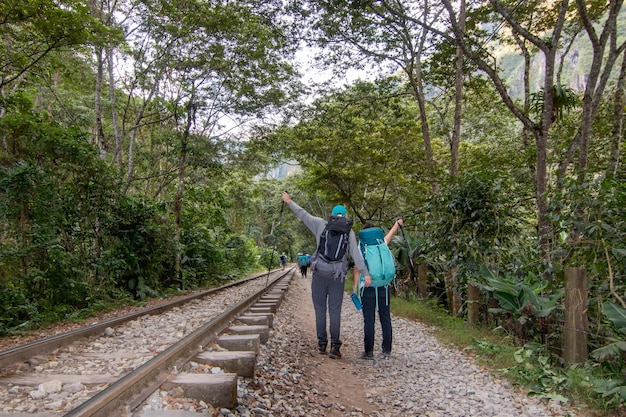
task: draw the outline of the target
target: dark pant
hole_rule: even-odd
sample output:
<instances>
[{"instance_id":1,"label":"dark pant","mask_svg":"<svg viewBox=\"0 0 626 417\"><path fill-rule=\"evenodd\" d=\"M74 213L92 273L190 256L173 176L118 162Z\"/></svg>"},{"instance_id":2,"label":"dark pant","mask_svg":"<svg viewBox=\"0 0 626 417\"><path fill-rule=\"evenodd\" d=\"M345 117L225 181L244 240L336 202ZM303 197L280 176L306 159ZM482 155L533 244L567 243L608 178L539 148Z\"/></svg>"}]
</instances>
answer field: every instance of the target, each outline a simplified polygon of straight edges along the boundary
<instances>
[{"instance_id":1,"label":"dark pant","mask_svg":"<svg viewBox=\"0 0 626 417\"><path fill-rule=\"evenodd\" d=\"M363 307L364 329L364 348L366 352L373 352L374 346L375 314L378 300L378 306L379 318L382 330L382 351L390 354L392 345L392 327L391 323L388 287L365 287L361 299Z\"/></svg>"},{"instance_id":2,"label":"dark pant","mask_svg":"<svg viewBox=\"0 0 626 417\"><path fill-rule=\"evenodd\" d=\"M300 266L300 270L302 277L306 277L307 276L307 272L308 266L306 265L302 266Z\"/></svg>"},{"instance_id":3,"label":"dark pant","mask_svg":"<svg viewBox=\"0 0 626 417\"><path fill-rule=\"evenodd\" d=\"M341 345L340 335L341 313L344 291L344 283L342 279L329 277L320 274L316 271L313 272L311 287L312 291L312 299L315 312L316 322L316 329L318 344L324 344L328 343L326 324L326 314L327 308L330 319L330 344Z\"/></svg>"}]
</instances>

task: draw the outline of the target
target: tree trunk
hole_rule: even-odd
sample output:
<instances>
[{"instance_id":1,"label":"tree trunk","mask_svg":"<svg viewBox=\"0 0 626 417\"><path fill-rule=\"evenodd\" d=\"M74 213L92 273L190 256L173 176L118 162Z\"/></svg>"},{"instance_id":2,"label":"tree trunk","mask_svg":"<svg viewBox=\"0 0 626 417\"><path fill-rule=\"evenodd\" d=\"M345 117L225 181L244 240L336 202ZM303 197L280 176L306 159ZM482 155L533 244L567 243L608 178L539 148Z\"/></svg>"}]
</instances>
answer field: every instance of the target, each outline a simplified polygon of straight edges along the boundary
<instances>
[{"instance_id":1,"label":"tree trunk","mask_svg":"<svg viewBox=\"0 0 626 417\"><path fill-rule=\"evenodd\" d=\"M29 252L27 248L30 246L32 232L31 234L30 220L26 202L20 202L19 227L22 248L26 254ZM29 257L21 255L22 273L25 278L29 273Z\"/></svg>"},{"instance_id":2,"label":"tree trunk","mask_svg":"<svg viewBox=\"0 0 626 417\"><path fill-rule=\"evenodd\" d=\"M543 259L549 261L550 259L550 244L552 236L552 226L547 216L548 212L548 162L547 158L548 152L548 146L549 130L552 123L553 99L554 95L553 82L555 66L556 47L547 47L543 50L545 62L544 67L545 72L544 85L544 102L540 125L539 129L533 131L535 137L536 153L536 177L535 181L536 187L536 199L537 229L541 254ZM551 278L549 276L545 276L546 280Z\"/></svg>"},{"instance_id":3,"label":"tree trunk","mask_svg":"<svg viewBox=\"0 0 626 417\"><path fill-rule=\"evenodd\" d=\"M586 13L587 3L583 0L576 0L582 22L593 48L593 57L583 98L583 105L579 151L578 169L579 179L584 180L587 167L592 126L601 97L608 81L618 55L625 52L626 43L617 46L617 18L622 6L623 0L611 2L608 15L601 28L602 30L599 37L593 22Z\"/></svg>"},{"instance_id":4,"label":"tree trunk","mask_svg":"<svg viewBox=\"0 0 626 417\"><path fill-rule=\"evenodd\" d=\"M425 27L416 43L417 47L414 46L414 40L405 38L406 50L409 51L406 61L409 65L404 65L403 69L407 74L412 93L418 104L420 121L423 141L426 159L426 163L431 183L431 188L434 194L439 191L439 183L436 172L435 164L431 142L431 137L428 119L428 112L426 106L426 101L424 91L424 84L422 66L422 57L428 36L429 32L428 28ZM424 10L424 14L428 15L428 10Z\"/></svg>"},{"instance_id":5,"label":"tree trunk","mask_svg":"<svg viewBox=\"0 0 626 417\"><path fill-rule=\"evenodd\" d=\"M127 157L127 175L126 182L122 194L126 193L132 182L134 177L134 148L137 135L147 107L152 100L152 98L158 87L162 74L160 71L157 78L155 79L151 89L147 97L142 98L142 105L138 112L133 125L131 128L131 133L129 139L129 143Z\"/></svg>"},{"instance_id":6,"label":"tree trunk","mask_svg":"<svg viewBox=\"0 0 626 417\"><path fill-rule=\"evenodd\" d=\"M541 133L536 135L536 176L537 228L539 240L539 246L543 260L549 260L550 256L550 239L552 236L552 230L551 225L547 218L548 210L547 187L547 144L548 126Z\"/></svg>"},{"instance_id":7,"label":"tree trunk","mask_svg":"<svg viewBox=\"0 0 626 417\"><path fill-rule=\"evenodd\" d=\"M2 148L2 150L5 154L8 153L8 146L4 129L0 129L0 140ZM6 111L4 106L0 106L0 119L1 121L4 117ZM4 101L5 97L4 90L1 86L0 88L0 98Z\"/></svg>"},{"instance_id":8,"label":"tree trunk","mask_svg":"<svg viewBox=\"0 0 626 417\"><path fill-rule=\"evenodd\" d=\"M615 177L619 166L621 146L621 143L624 137L624 108L626 104L625 91L624 91L626 83L626 53L624 53L620 72L615 92L614 107L614 119L611 134L611 151L607 173L607 177Z\"/></svg>"},{"instance_id":9,"label":"tree trunk","mask_svg":"<svg viewBox=\"0 0 626 417\"><path fill-rule=\"evenodd\" d=\"M458 267L453 267L444 272L444 281L446 293L448 310L451 315L455 317L459 315L462 303L461 302L461 297L456 287L457 285L457 275Z\"/></svg>"},{"instance_id":10,"label":"tree trunk","mask_svg":"<svg viewBox=\"0 0 626 417\"><path fill-rule=\"evenodd\" d=\"M524 105L523 110L524 114L528 115L530 111L530 99L531 95L530 88L530 79L531 55L527 47L525 40L520 38L517 34L513 33L512 35L521 51L524 59L523 79L524 99ZM526 126L522 126L522 140L523 148L529 152L532 148L531 139L532 133ZM535 164L528 162L528 168L531 178L536 178L536 169Z\"/></svg>"},{"instance_id":11,"label":"tree trunk","mask_svg":"<svg viewBox=\"0 0 626 417\"><path fill-rule=\"evenodd\" d=\"M419 297L425 300L428 296L427 286L428 268L428 264L425 262L421 262L418 267L418 279Z\"/></svg>"},{"instance_id":12,"label":"tree trunk","mask_svg":"<svg viewBox=\"0 0 626 417\"><path fill-rule=\"evenodd\" d=\"M95 52L96 58L96 77L94 99L94 107L95 123L93 140L100 150L101 158L105 158L107 145L106 146L102 122L102 111L101 100L103 76L103 50L101 47L97 47Z\"/></svg>"},{"instance_id":13,"label":"tree trunk","mask_svg":"<svg viewBox=\"0 0 626 417\"><path fill-rule=\"evenodd\" d=\"M417 75L415 76L410 76L411 84L413 93L417 101L419 109L421 126L427 166L431 182L431 188L433 193L437 193L439 189L438 182L435 171L435 166L431 142L430 130L427 117L426 99L423 90L423 81L420 69L416 69Z\"/></svg>"},{"instance_id":14,"label":"tree trunk","mask_svg":"<svg viewBox=\"0 0 626 417\"><path fill-rule=\"evenodd\" d=\"M446 297L446 302L447 308L450 314L453 314L454 307L453 302L453 291L454 287L453 278L453 274L452 270L448 269L448 270L444 271L444 282Z\"/></svg>"},{"instance_id":15,"label":"tree trunk","mask_svg":"<svg viewBox=\"0 0 626 417\"><path fill-rule=\"evenodd\" d=\"M181 139L181 151L179 163L178 186L174 201L173 208L175 219L175 244L176 248L175 269L175 276L181 283L181 289L185 289L181 274L181 246L180 241L182 226L182 204L184 191L185 181L186 164L190 132L193 121L195 117L195 108L194 97L192 96L187 107L187 120L184 132Z\"/></svg>"},{"instance_id":16,"label":"tree trunk","mask_svg":"<svg viewBox=\"0 0 626 417\"><path fill-rule=\"evenodd\" d=\"M464 73L463 67L464 63L464 54L462 45L457 44L456 57L456 76L455 102L454 123L452 136L450 146L451 161L450 166L450 177L456 177L458 172L459 144L460 144L462 113ZM459 27L461 32L465 33L465 21L466 15L465 0L461 0L459 4L460 9L459 14Z\"/></svg>"},{"instance_id":17,"label":"tree trunk","mask_svg":"<svg viewBox=\"0 0 626 417\"><path fill-rule=\"evenodd\" d=\"M106 50L108 67L109 89L109 98L111 106L111 120L113 131L115 147L114 161L116 162L117 170L120 174L122 171L122 151L123 139L119 131L119 127L117 117L116 101L115 92L116 86L113 68L113 48L109 45Z\"/></svg>"}]
</instances>

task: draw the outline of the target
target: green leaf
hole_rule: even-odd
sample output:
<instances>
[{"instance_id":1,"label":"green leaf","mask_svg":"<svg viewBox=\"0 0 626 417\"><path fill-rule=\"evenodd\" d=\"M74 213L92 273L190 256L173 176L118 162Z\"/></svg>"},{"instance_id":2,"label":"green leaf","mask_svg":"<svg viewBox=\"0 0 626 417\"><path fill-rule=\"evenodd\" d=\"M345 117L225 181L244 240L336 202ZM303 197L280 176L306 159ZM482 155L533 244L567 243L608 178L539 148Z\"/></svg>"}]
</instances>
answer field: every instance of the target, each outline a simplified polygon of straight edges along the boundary
<instances>
[{"instance_id":1,"label":"green leaf","mask_svg":"<svg viewBox=\"0 0 626 417\"><path fill-rule=\"evenodd\" d=\"M609 319L618 329L621 333L626 333L626 309L614 303L610 302L604 302L603 305L603 310L605 314Z\"/></svg>"},{"instance_id":2,"label":"green leaf","mask_svg":"<svg viewBox=\"0 0 626 417\"><path fill-rule=\"evenodd\" d=\"M535 309L533 312L533 316L539 318L544 318L549 316L555 308L556 307L549 307L551 308L547 308Z\"/></svg>"},{"instance_id":3,"label":"green leaf","mask_svg":"<svg viewBox=\"0 0 626 417\"><path fill-rule=\"evenodd\" d=\"M565 289L559 289L558 291L548 297L537 297L537 304L535 305L535 309L533 313L534 317L548 317L557 306L558 301L562 298L565 293Z\"/></svg>"},{"instance_id":4,"label":"green leaf","mask_svg":"<svg viewBox=\"0 0 626 417\"><path fill-rule=\"evenodd\" d=\"M481 276L484 277L488 284L483 286L483 288L488 291L496 291L508 293L517 295L519 291L518 284L511 280L504 277L498 277L493 274L483 263L479 268Z\"/></svg>"},{"instance_id":5,"label":"green leaf","mask_svg":"<svg viewBox=\"0 0 626 417\"><path fill-rule=\"evenodd\" d=\"M489 308L488 311L491 314L497 315L500 314L505 314L510 313L510 311L502 308Z\"/></svg>"},{"instance_id":6,"label":"green leaf","mask_svg":"<svg viewBox=\"0 0 626 417\"><path fill-rule=\"evenodd\" d=\"M520 310L524 305L520 305L520 302L516 294L514 294L503 292L494 292L493 297L499 302L501 307L511 312L516 312Z\"/></svg>"},{"instance_id":7,"label":"green leaf","mask_svg":"<svg viewBox=\"0 0 626 417\"><path fill-rule=\"evenodd\" d=\"M622 341L615 341L615 342L603 347L596 349L591 352L591 356L595 359L599 361L604 361L620 357L626 350L626 342Z\"/></svg>"},{"instance_id":8,"label":"green leaf","mask_svg":"<svg viewBox=\"0 0 626 417\"><path fill-rule=\"evenodd\" d=\"M611 248L611 253L616 257L620 258L621 257L626 257L626 249L617 248L613 248L612 250Z\"/></svg>"},{"instance_id":9,"label":"green leaf","mask_svg":"<svg viewBox=\"0 0 626 417\"><path fill-rule=\"evenodd\" d=\"M610 390L603 395L603 397L605 397L618 393L623 401L625 401L626 399L626 386L622 385L616 387L611 390Z\"/></svg>"},{"instance_id":10,"label":"green leaf","mask_svg":"<svg viewBox=\"0 0 626 417\"><path fill-rule=\"evenodd\" d=\"M624 400L624 388L625 388L623 379L614 379L592 378L593 390L598 393L605 397L612 395L618 391Z\"/></svg>"}]
</instances>

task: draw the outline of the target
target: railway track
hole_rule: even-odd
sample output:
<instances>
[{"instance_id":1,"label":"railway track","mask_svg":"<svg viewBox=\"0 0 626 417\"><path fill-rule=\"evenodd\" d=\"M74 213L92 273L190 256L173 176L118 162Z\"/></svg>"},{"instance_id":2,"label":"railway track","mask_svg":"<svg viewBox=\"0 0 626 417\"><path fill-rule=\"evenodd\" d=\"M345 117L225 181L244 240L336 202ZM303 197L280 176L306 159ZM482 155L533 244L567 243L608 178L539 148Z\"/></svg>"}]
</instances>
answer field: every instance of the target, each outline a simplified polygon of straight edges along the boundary
<instances>
[{"instance_id":1,"label":"railway track","mask_svg":"<svg viewBox=\"0 0 626 417\"><path fill-rule=\"evenodd\" d=\"M0 352L0 416L116 416L141 415L134 412L159 387L166 386L186 396L216 407L232 408L237 402L237 378L253 376L256 356L260 344L267 340L273 317L294 272L294 268L255 276L167 304Z\"/></svg>"}]
</instances>

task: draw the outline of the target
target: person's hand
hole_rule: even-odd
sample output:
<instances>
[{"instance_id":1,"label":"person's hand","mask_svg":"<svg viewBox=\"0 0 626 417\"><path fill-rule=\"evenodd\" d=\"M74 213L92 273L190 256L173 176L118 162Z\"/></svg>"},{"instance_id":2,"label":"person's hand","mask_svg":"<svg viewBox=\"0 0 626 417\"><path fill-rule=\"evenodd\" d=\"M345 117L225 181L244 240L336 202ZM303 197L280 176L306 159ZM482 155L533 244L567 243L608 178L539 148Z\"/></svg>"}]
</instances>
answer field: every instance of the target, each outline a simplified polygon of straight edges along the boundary
<instances>
[{"instance_id":1,"label":"person's hand","mask_svg":"<svg viewBox=\"0 0 626 417\"><path fill-rule=\"evenodd\" d=\"M365 287L370 287L372 283L372 279L370 275L366 275L364 278Z\"/></svg>"},{"instance_id":2,"label":"person's hand","mask_svg":"<svg viewBox=\"0 0 626 417\"><path fill-rule=\"evenodd\" d=\"M282 196L283 201L287 204L288 204L292 201L289 195L286 191L283 191Z\"/></svg>"},{"instance_id":3,"label":"person's hand","mask_svg":"<svg viewBox=\"0 0 626 417\"><path fill-rule=\"evenodd\" d=\"M398 226L402 227L403 225L403 220L404 219L401 218L397 219L397 222Z\"/></svg>"}]
</instances>

